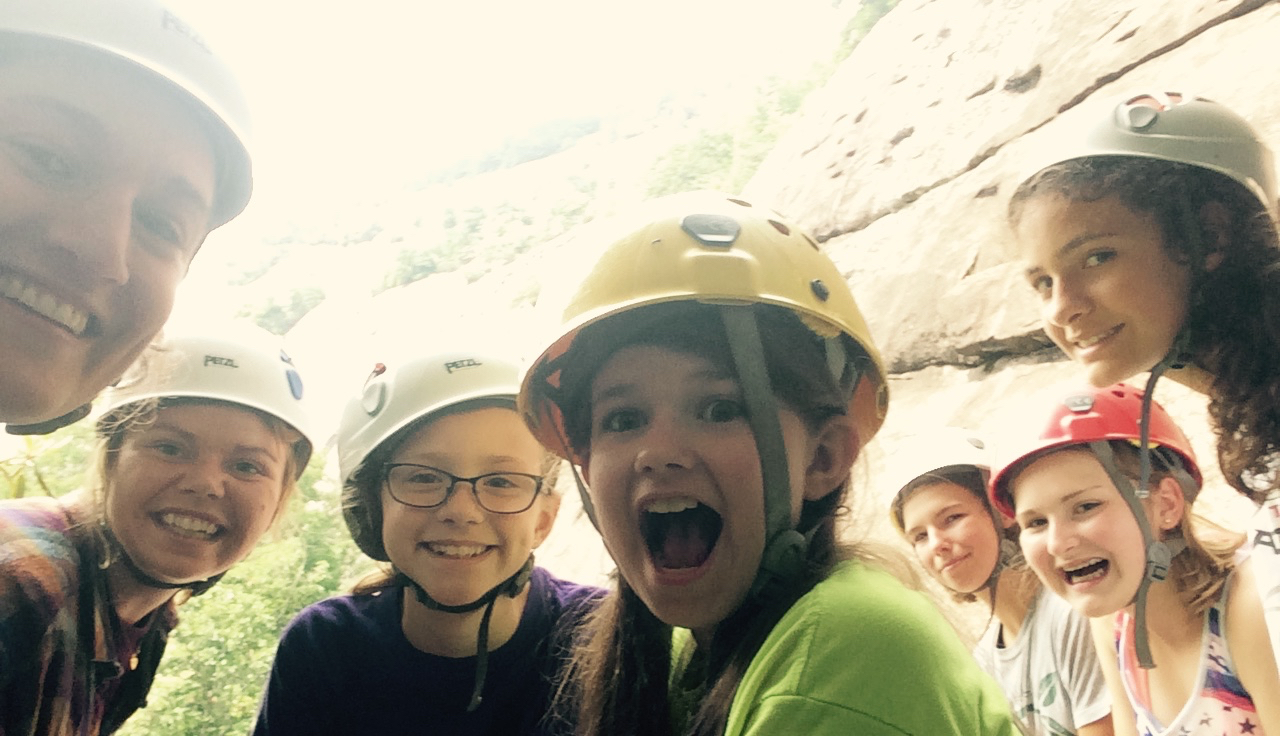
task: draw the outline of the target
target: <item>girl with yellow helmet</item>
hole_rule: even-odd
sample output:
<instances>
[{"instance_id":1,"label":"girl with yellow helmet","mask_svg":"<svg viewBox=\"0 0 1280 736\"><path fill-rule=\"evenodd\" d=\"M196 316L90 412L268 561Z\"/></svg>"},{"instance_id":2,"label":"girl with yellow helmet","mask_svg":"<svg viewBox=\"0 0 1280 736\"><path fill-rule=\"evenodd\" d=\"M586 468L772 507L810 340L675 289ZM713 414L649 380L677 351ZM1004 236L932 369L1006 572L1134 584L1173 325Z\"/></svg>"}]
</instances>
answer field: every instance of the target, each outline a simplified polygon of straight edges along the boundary
<instances>
[{"instance_id":1,"label":"girl with yellow helmet","mask_svg":"<svg viewBox=\"0 0 1280 736\"><path fill-rule=\"evenodd\" d=\"M97 471L86 490L57 498L27 498L0 502L0 734L25 736L111 733L145 701L170 632L177 623L176 603L205 591L249 553L285 507L310 456L312 447L300 376L273 336L255 328L233 333L174 337L144 357L106 397L107 406L96 424L100 439Z\"/></svg>"},{"instance_id":2,"label":"girl with yellow helmet","mask_svg":"<svg viewBox=\"0 0 1280 736\"><path fill-rule=\"evenodd\" d=\"M1110 103L1048 151L1048 161L1018 186L1008 209L1027 279L1040 298L1045 332L1069 357L1081 364L1092 386L1104 387L1150 370L1146 393L1149 398L1162 374L1207 395L1222 474L1235 489L1263 507L1256 518L1254 539L1259 588L1267 603L1272 651L1280 659L1280 495L1275 468L1280 455L1280 239L1277 235L1277 183L1274 156L1257 131L1241 116L1212 100L1171 91L1128 95Z\"/></svg>"},{"instance_id":3,"label":"girl with yellow helmet","mask_svg":"<svg viewBox=\"0 0 1280 736\"><path fill-rule=\"evenodd\" d=\"M236 216L247 204L251 188L245 101L232 76L195 31L155 0L7 0L0 15L0 421L10 433L45 433L85 416L92 397L120 376L159 331L172 309L175 290L208 232Z\"/></svg>"},{"instance_id":4,"label":"girl with yellow helmet","mask_svg":"<svg viewBox=\"0 0 1280 736\"><path fill-rule=\"evenodd\" d=\"M883 422L887 401L883 364L845 281L811 238L777 214L722 194L696 193L656 201L633 222L602 238L586 278L571 289L552 338L543 343L521 385L520 411L543 444L577 465L585 507L617 564L616 587L581 633L564 699L575 710L580 734L1012 734L1017 732L1004 699L925 598L902 587L867 545L841 545L835 523L846 496L853 461Z\"/></svg>"}]
</instances>

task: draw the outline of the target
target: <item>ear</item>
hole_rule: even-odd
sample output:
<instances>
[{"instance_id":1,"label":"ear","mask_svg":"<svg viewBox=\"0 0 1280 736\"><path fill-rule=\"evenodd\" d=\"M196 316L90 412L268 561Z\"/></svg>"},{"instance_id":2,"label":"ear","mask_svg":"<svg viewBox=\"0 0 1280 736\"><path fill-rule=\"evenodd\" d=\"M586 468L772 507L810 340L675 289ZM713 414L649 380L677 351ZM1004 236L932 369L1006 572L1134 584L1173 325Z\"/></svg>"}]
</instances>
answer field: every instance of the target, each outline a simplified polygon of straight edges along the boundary
<instances>
[{"instance_id":1,"label":"ear","mask_svg":"<svg viewBox=\"0 0 1280 736\"><path fill-rule=\"evenodd\" d=\"M852 466L860 451L860 444L854 420L847 416L837 416L828 420L810 444L811 450L805 472L804 489L804 500L814 501L826 496L849 477Z\"/></svg>"},{"instance_id":2,"label":"ear","mask_svg":"<svg viewBox=\"0 0 1280 736\"><path fill-rule=\"evenodd\" d=\"M533 509L537 515L536 524L534 534L533 548L538 548L545 540L549 534L556 520L561 501L561 496L557 494L549 494L540 498Z\"/></svg>"},{"instance_id":3,"label":"ear","mask_svg":"<svg viewBox=\"0 0 1280 736\"><path fill-rule=\"evenodd\" d=\"M1202 206L1200 213L1200 218L1204 233L1209 237L1203 267L1205 271L1212 271L1221 265L1230 242L1231 215L1226 205L1218 201L1211 201Z\"/></svg>"},{"instance_id":4,"label":"ear","mask_svg":"<svg viewBox=\"0 0 1280 736\"><path fill-rule=\"evenodd\" d=\"M1165 477L1152 489L1150 498L1151 508L1151 522L1153 529L1164 532L1177 528L1181 523L1187 511L1186 502L1180 485L1173 477Z\"/></svg>"}]
</instances>

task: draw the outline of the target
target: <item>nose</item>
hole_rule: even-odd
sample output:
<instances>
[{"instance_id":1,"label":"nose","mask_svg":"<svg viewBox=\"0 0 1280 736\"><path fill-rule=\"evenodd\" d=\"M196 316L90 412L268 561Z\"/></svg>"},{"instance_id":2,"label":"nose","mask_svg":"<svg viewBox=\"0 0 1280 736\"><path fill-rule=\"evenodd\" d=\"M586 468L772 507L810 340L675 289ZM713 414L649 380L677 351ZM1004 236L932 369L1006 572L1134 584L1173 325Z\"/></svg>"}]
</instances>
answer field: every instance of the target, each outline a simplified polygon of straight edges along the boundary
<instances>
[{"instance_id":1,"label":"nose","mask_svg":"<svg viewBox=\"0 0 1280 736\"><path fill-rule=\"evenodd\" d=\"M635 470L640 473L658 473L668 471L687 470L693 466L693 458L688 438L673 418L654 417L640 439L640 446L635 457Z\"/></svg>"},{"instance_id":2,"label":"nose","mask_svg":"<svg viewBox=\"0 0 1280 736\"><path fill-rule=\"evenodd\" d=\"M70 256L71 263L84 277L117 285L127 284L129 277L128 260L131 248L134 216L132 198L123 193L103 189L65 206L53 216L55 222L50 228L50 238L52 243Z\"/></svg>"},{"instance_id":3,"label":"nose","mask_svg":"<svg viewBox=\"0 0 1280 736\"><path fill-rule=\"evenodd\" d=\"M1051 556L1062 559L1069 557L1077 543L1077 537L1074 526L1069 523L1056 523L1050 522L1046 531L1046 550Z\"/></svg>"},{"instance_id":4,"label":"nose","mask_svg":"<svg viewBox=\"0 0 1280 736\"><path fill-rule=\"evenodd\" d=\"M224 485L227 474L220 461L216 458L199 458L188 465L183 478L185 491L205 495L211 498L219 498L225 495L225 489Z\"/></svg>"},{"instance_id":5,"label":"nose","mask_svg":"<svg viewBox=\"0 0 1280 736\"><path fill-rule=\"evenodd\" d=\"M948 537L939 530L931 528L928 531L927 547L929 552L934 555L946 553L951 551L952 544Z\"/></svg>"},{"instance_id":6,"label":"nose","mask_svg":"<svg viewBox=\"0 0 1280 736\"><path fill-rule=\"evenodd\" d=\"M1081 284L1069 279L1057 278L1054 282L1051 295L1044 303L1042 310L1042 316L1047 323L1059 327L1065 327L1089 311L1092 306L1085 288Z\"/></svg>"},{"instance_id":7,"label":"nose","mask_svg":"<svg viewBox=\"0 0 1280 736\"><path fill-rule=\"evenodd\" d=\"M442 521L461 524L477 524L484 520L485 511L479 504L475 495L473 482L467 481L455 481L450 493L442 504L433 509Z\"/></svg>"}]
</instances>

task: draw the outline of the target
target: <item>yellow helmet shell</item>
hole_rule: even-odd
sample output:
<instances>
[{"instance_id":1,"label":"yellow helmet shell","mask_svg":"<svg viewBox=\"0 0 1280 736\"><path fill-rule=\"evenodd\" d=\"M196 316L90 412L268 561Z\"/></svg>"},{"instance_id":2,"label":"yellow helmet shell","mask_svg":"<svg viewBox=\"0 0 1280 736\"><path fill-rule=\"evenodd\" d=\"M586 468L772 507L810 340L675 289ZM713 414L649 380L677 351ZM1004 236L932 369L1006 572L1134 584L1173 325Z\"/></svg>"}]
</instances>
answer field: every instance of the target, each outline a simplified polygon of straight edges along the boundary
<instances>
[{"instance_id":1,"label":"yellow helmet shell","mask_svg":"<svg viewBox=\"0 0 1280 736\"><path fill-rule=\"evenodd\" d=\"M627 311L662 303L689 300L714 304L768 304L790 309L810 329L822 337L849 336L869 357L871 368L859 385L850 407L859 419L864 443L882 425L887 407L884 363L844 277L808 234L773 211L719 192L693 192L647 202L638 214L608 229L599 240L606 243L594 256L584 277L570 287L567 301L554 317L556 326L523 376L519 401L521 413L538 439L551 450L567 458L561 412L545 388L559 388L558 361L570 352L582 328Z\"/></svg>"}]
</instances>

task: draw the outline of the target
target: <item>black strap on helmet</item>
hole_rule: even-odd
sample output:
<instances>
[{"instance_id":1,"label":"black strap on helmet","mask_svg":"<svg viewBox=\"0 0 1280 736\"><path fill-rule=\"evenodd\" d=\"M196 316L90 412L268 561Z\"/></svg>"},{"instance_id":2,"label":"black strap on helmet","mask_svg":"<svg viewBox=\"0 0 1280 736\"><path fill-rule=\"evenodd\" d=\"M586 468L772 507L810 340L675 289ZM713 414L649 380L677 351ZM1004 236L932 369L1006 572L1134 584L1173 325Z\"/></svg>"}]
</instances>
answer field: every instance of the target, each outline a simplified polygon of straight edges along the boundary
<instances>
[{"instance_id":1,"label":"black strap on helmet","mask_svg":"<svg viewBox=\"0 0 1280 736\"><path fill-rule=\"evenodd\" d=\"M187 589L191 591L193 596L201 595L219 582L226 573L219 573L206 579L188 582L177 583L164 581L158 579L145 572L131 557L105 522L100 524L101 532L109 547L109 552L104 563L104 568L110 564L112 560L119 559L136 581L147 587L163 590L178 590Z\"/></svg>"},{"instance_id":2,"label":"black strap on helmet","mask_svg":"<svg viewBox=\"0 0 1280 736\"><path fill-rule=\"evenodd\" d=\"M5 430L7 434L20 436L35 435L46 435L77 422L89 414L92 405L86 403L65 414L43 422L28 424L5 424Z\"/></svg>"},{"instance_id":3,"label":"black strap on helmet","mask_svg":"<svg viewBox=\"0 0 1280 736\"><path fill-rule=\"evenodd\" d=\"M478 632L476 676L472 694L466 712L473 712L482 703L482 692L487 672L489 624L494 606L499 596L515 597L521 593L529 582L534 566L534 557L532 553L517 572L479 598L469 603L457 605L447 605L434 600L425 589L409 576L400 571L396 571L395 582L412 590L417 600L429 609L449 613L469 613L485 607Z\"/></svg>"}]
</instances>

